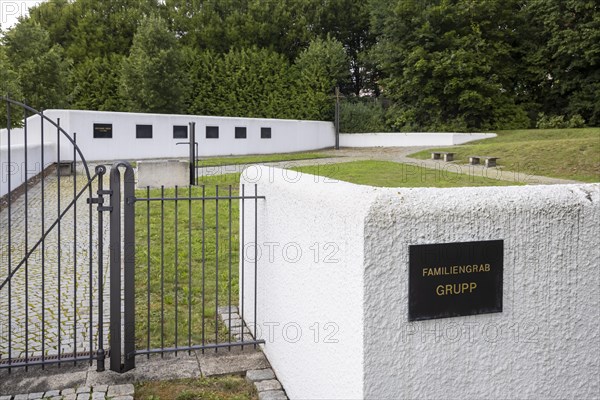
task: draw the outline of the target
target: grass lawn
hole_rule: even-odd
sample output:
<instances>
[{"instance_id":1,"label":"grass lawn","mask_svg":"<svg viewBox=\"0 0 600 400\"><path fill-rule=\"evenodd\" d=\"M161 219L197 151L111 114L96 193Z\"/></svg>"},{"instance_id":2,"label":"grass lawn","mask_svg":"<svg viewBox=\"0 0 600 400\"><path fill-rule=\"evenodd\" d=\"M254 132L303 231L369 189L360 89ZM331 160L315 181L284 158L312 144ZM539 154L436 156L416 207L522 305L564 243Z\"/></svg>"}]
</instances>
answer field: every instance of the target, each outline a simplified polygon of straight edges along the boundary
<instances>
[{"instance_id":1,"label":"grass lawn","mask_svg":"<svg viewBox=\"0 0 600 400\"><path fill-rule=\"evenodd\" d=\"M456 173L460 170L457 165L444 169L429 169L410 164L404 164L387 161L367 160L325 165L298 167L292 169L302 172L358 184L385 187L454 187L477 186L496 186L521 185L518 183L498 180L465 173ZM467 172L466 167L462 171Z\"/></svg>"},{"instance_id":2,"label":"grass lawn","mask_svg":"<svg viewBox=\"0 0 600 400\"><path fill-rule=\"evenodd\" d=\"M217 307L238 303L238 279L239 215L237 200L220 200L217 207L215 200L175 201L139 201L136 205L136 301L136 349L193 345L228 341L229 337L225 326L218 320ZM164 190L164 197L195 197L216 195L215 185L209 183L205 188L197 187ZM239 176L225 176L219 187L219 196L237 195ZM139 189L136 193L137 198L162 197L160 188L148 191ZM230 186L228 181L235 179L235 185ZM214 177L207 182L213 182L219 178ZM188 333L192 336L188 343Z\"/></svg>"},{"instance_id":3,"label":"grass lawn","mask_svg":"<svg viewBox=\"0 0 600 400\"><path fill-rule=\"evenodd\" d=\"M576 180L586 182L600 182L600 128L584 128L582 129L543 129L499 131L496 138L482 140L463 145L450 147L455 153L455 158L458 163L467 163L469 155L490 156L500 157L498 164L507 170L537 175ZM422 159L430 158L430 150L414 153L411 157ZM436 149L447 151L448 147Z\"/></svg>"},{"instance_id":4,"label":"grass lawn","mask_svg":"<svg viewBox=\"0 0 600 400\"><path fill-rule=\"evenodd\" d=\"M334 156L317 152L303 152L301 153L267 154L261 155L238 156L226 157L214 157L202 159L198 161L197 165L201 167L206 167L230 165L253 164L260 163L284 161L306 160L311 159L327 158L336 157Z\"/></svg>"},{"instance_id":5,"label":"grass lawn","mask_svg":"<svg viewBox=\"0 0 600 400\"><path fill-rule=\"evenodd\" d=\"M157 381L152 381L136 384L135 395L135 400L253 400L258 398L254 386L243 378L230 376L215 378L202 378L193 380Z\"/></svg>"}]
</instances>

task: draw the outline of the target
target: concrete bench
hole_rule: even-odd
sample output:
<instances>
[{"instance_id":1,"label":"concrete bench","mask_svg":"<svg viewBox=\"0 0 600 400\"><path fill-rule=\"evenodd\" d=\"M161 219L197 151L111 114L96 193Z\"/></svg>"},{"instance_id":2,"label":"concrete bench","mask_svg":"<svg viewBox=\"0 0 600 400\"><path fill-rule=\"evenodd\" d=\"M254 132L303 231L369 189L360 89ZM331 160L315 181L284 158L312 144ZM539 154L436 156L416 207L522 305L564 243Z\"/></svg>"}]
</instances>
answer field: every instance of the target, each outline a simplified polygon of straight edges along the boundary
<instances>
[{"instance_id":1,"label":"concrete bench","mask_svg":"<svg viewBox=\"0 0 600 400\"><path fill-rule=\"evenodd\" d=\"M445 162L449 162L454 160L454 154L456 153L450 152L431 152L432 159L437 160L441 159L443 155L443 158Z\"/></svg>"},{"instance_id":2,"label":"concrete bench","mask_svg":"<svg viewBox=\"0 0 600 400\"><path fill-rule=\"evenodd\" d=\"M498 157L482 156L469 156L469 163L472 165L476 165L480 164L482 158L483 159L485 160L485 166L488 167L496 167L496 160L500 158Z\"/></svg>"}]
</instances>

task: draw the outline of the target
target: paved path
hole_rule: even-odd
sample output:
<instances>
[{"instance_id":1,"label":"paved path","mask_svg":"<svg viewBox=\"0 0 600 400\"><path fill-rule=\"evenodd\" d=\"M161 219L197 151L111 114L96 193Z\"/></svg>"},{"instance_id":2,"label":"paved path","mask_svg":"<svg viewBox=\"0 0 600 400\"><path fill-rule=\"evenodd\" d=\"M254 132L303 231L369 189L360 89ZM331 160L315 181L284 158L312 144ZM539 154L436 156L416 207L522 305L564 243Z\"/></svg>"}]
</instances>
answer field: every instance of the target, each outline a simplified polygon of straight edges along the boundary
<instances>
[{"instance_id":1,"label":"paved path","mask_svg":"<svg viewBox=\"0 0 600 400\"><path fill-rule=\"evenodd\" d=\"M58 225L45 238L43 253L41 245L16 272L10 283L0 290L0 361L9 358L24 358L26 349L30 357L58 355L60 349L61 353L86 352L97 349L98 295L98 227L97 213L94 206L91 224L92 237L90 242L89 206L85 203L88 196L86 192L78 199L76 208L71 208L60 221L60 238ZM42 236L42 223L46 231L58 218L60 208L62 213L74 198L74 177L60 177L60 183L55 173L44 179L43 202L41 182L30 188L26 208L24 194L14 201L9 212L7 207L0 212L0 285L8 275L9 267L14 270L25 257L26 248L31 249ZM108 240L104 246L104 284L108 277ZM80 171L76 179L76 187L80 190L88 180ZM108 216L105 216L104 232L108 229ZM9 219L11 227L10 242L8 233ZM108 304L105 300L104 309L107 316ZM105 299L109 289L105 284ZM44 204L44 215L42 218L42 204ZM108 332L106 323L103 331ZM90 334L90 324L94 327ZM90 243L92 252L90 258Z\"/></svg>"},{"instance_id":2,"label":"paved path","mask_svg":"<svg viewBox=\"0 0 600 400\"><path fill-rule=\"evenodd\" d=\"M409 157L408 155L434 147L393 147L383 148L375 147L373 148L343 148L339 150L327 150L320 153L333 156L331 158L263 163L262 164L278 168L289 168L314 165L325 165L362 160L381 160L416 165L424 168L466 174L519 183L532 184L558 184L581 183L577 181L554 178L527 174L523 172L506 170L501 166L497 168L487 168L481 165L460 164L455 162L444 162L440 160L421 160ZM250 165L228 165L230 166L208 167L197 168L199 176L212 176L221 174L241 172Z\"/></svg>"}]
</instances>

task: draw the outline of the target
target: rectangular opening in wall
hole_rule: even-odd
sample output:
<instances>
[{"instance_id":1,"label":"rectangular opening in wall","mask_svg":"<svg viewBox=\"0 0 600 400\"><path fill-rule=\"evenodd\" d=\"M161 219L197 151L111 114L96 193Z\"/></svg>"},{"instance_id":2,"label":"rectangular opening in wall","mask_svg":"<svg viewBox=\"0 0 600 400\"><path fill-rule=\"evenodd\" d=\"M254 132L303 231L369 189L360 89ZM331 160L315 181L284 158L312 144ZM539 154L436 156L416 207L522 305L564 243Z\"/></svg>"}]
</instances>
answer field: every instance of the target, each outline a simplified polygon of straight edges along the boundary
<instances>
[{"instance_id":1,"label":"rectangular opening in wall","mask_svg":"<svg viewBox=\"0 0 600 400\"><path fill-rule=\"evenodd\" d=\"M102 123L94 123L93 126L93 138L106 139L111 139L112 137L112 124Z\"/></svg>"},{"instance_id":2,"label":"rectangular opening in wall","mask_svg":"<svg viewBox=\"0 0 600 400\"><path fill-rule=\"evenodd\" d=\"M271 128L269 127L262 127L261 130L261 138L264 139L271 139Z\"/></svg>"},{"instance_id":3,"label":"rectangular opening in wall","mask_svg":"<svg viewBox=\"0 0 600 400\"><path fill-rule=\"evenodd\" d=\"M206 138L209 139L218 139L219 137L219 127L217 126L206 126Z\"/></svg>"},{"instance_id":4,"label":"rectangular opening in wall","mask_svg":"<svg viewBox=\"0 0 600 400\"><path fill-rule=\"evenodd\" d=\"M153 129L152 125L136 125L136 138L141 139L151 139L152 137Z\"/></svg>"},{"instance_id":5,"label":"rectangular opening in wall","mask_svg":"<svg viewBox=\"0 0 600 400\"><path fill-rule=\"evenodd\" d=\"M173 138L176 139L187 139L188 137L188 127L184 125L178 125L180 126L175 125L177 126L173 126Z\"/></svg>"},{"instance_id":6,"label":"rectangular opening in wall","mask_svg":"<svg viewBox=\"0 0 600 400\"><path fill-rule=\"evenodd\" d=\"M235 138L238 139L246 139L247 137L247 128L245 127L235 127Z\"/></svg>"}]
</instances>

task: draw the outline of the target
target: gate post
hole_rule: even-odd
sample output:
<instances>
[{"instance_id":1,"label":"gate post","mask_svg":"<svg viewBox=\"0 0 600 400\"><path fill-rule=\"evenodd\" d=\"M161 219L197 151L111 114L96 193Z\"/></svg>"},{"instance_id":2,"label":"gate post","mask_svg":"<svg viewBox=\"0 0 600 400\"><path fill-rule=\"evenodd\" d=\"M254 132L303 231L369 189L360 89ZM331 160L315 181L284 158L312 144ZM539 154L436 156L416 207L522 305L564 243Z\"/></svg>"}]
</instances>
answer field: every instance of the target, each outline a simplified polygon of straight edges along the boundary
<instances>
[{"instance_id":1,"label":"gate post","mask_svg":"<svg viewBox=\"0 0 600 400\"><path fill-rule=\"evenodd\" d=\"M125 372L135 367L135 302L135 214L135 180L132 166L128 162L120 161L113 164L110 175L110 186L112 193L111 199L110 234L110 331L111 335L110 340L110 370L118 372ZM121 241L121 175L118 167L125 167L124 184L124 207L123 218L124 222L123 241ZM123 315L124 333L123 341L121 337L121 272L123 264L124 285L123 283L124 300ZM121 257L121 246L123 242L124 258ZM123 344L123 355L121 350Z\"/></svg>"},{"instance_id":2,"label":"gate post","mask_svg":"<svg viewBox=\"0 0 600 400\"><path fill-rule=\"evenodd\" d=\"M196 156L197 158L196 150L195 127L195 122L189 122L190 140L189 154L190 172L190 185L196 186L196 180Z\"/></svg>"}]
</instances>

